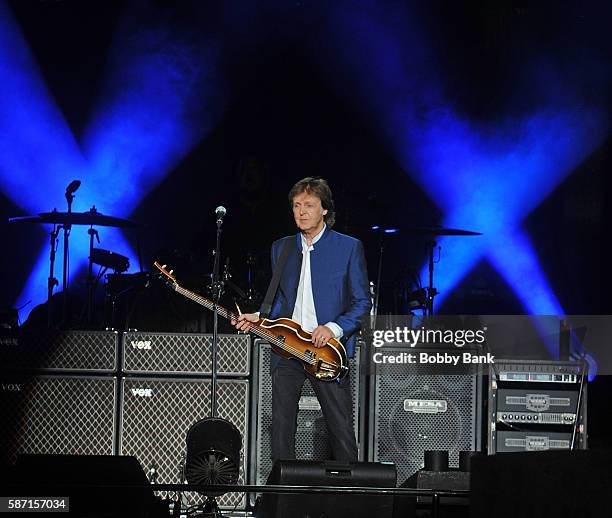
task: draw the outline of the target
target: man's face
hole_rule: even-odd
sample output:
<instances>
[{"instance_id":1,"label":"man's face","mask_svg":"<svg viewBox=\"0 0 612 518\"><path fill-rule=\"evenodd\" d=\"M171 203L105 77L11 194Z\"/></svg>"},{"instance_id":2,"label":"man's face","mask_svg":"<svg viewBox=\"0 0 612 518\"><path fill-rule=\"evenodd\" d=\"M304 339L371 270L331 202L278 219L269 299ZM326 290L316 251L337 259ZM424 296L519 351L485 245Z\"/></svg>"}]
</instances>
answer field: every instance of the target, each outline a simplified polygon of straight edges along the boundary
<instances>
[{"instance_id":1,"label":"man's face","mask_svg":"<svg viewBox=\"0 0 612 518\"><path fill-rule=\"evenodd\" d=\"M322 229L324 217L328 212L327 209L322 209L321 201L319 197L313 194L306 192L302 192L294 197L292 205L294 218L297 226L302 232L309 232Z\"/></svg>"}]
</instances>

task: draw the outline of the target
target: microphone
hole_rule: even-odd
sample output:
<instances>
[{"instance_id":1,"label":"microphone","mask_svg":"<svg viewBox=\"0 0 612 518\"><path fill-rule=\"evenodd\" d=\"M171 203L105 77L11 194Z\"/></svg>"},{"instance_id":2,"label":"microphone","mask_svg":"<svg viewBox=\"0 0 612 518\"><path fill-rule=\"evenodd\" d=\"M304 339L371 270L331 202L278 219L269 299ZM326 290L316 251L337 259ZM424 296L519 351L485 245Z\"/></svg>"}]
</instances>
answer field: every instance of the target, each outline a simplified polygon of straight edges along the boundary
<instances>
[{"instance_id":1,"label":"microphone","mask_svg":"<svg viewBox=\"0 0 612 518\"><path fill-rule=\"evenodd\" d=\"M66 194L71 194L77 191L81 184L81 180L74 180L67 186L66 190Z\"/></svg>"},{"instance_id":2,"label":"microphone","mask_svg":"<svg viewBox=\"0 0 612 518\"><path fill-rule=\"evenodd\" d=\"M225 216L227 211L226 211L225 207L221 206L218 206L215 210L216 218L217 216L216 222L218 227L222 226L224 216Z\"/></svg>"}]
</instances>

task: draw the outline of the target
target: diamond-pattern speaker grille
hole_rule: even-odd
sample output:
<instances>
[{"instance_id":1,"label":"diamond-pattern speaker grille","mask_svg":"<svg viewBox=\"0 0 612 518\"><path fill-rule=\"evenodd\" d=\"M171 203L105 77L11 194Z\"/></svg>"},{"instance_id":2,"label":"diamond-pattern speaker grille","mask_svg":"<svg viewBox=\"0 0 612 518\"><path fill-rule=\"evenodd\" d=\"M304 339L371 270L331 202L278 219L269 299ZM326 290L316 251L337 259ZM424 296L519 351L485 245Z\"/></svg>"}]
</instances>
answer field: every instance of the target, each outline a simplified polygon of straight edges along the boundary
<instances>
[{"instance_id":1,"label":"diamond-pattern speaker grille","mask_svg":"<svg viewBox=\"0 0 612 518\"><path fill-rule=\"evenodd\" d=\"M27 379L2 381L2 422L0 423L2 448L8 462L14 462L18 454L23 453L51 454L110 455L114 453L114 438L116 391L116 378L45 376L38 376Z\"/></svg>"},{"instance_id":2,"label":"diamond-pattern speaker grille","mask_svg":"<svg viewBox=\"0 0 612 518\"><path fill-rule=\"evenodd\" d=\"M424 466L424 450L448 450L450 467L458 467L460 450L475 450L477 438L477 395L478 379L472 368L466 365L464 374L459 370L454 374L439 374L434 367L415 364L393 364L377 370L375 380L371 385L374 400L370 457L372 461L396 463L399 484ZM415 413L404 408L406 400L414 400L418 402L446 401L446 410L432 413ZM398 348L397 352L402 352L406 349Z\"/></svg>"},{"instance_id":3,"label":"diamond-pattern speaker grille","mask_svg":"<svg viewBox=\"0 0 612 518\"><path fill-rule=\"evenodd\" d=\"M123 379L122 390L122 409L120 443L120 455L135 455L146 472L154 465L158 475L157 483L181 483L186 444L186 435L190 426L201 419L210 415L210 380L138 378ZM243 443L238 484L245 484L246 465L244 460L248 458L248 380L219 380L217 388L217 416L226 419L235 425L242 435ZM243 493L228 493L218 499L219 506L244 508L246 500ZM202 500L201 495L188 493L190 506Z\"/></svg>"},{"instance_id":4,"label":"diamond-pattern speaker grille","mask_svg":"<svg viewBox=\"0 0 612 518\"><path fill-rule=\"evenodd\" d=\"M257 370L258 374L257 414L255 476L255 484L264 485L272 468L271 449L272 397L272 383L270 371L271 348L268 343L258 341L259 349L259 357ZM295 450L297 459L314 460L322 460L331 458L329 445L327 425L322 411L317 407L316 395L308 378L302 388L300 406L297 417L296 439ZM353 358L349 358L351 391L353 398L353 420L355 431L355 436L359 439L359 422L360 416L359 393L359 369L360 351L358 346ZM360 459L363 451L362 445L358 443Z\"/></svg>"},{"instance_id":5,"label":"diamond-pattern speaker grille","mask_svg":"<svg viewBox=\"0 0 612 518\"><path fill-rule=\"evenodd\" d=\"M8 369L35 371L71 371L114 372L117 368L118 332L92 331L53 331L35 332L29 331L18 333L16 344L7 348L2 352L3 368Z\"/></svg>"},{"instance_id":6,"label":"diamond-pattern speaker grille","mask_svg":"<svg viewBox=\"0 0 612 518\"><path fill-rule=\"evenodd\" d=\"M132 332L124 334L123 341L124 353L123 370L127 373L166 374L195 375L211 375L211 358L212 334L158 333ZM217 374L223 376L247 376L250 371L250 339L248 335L227 334L219 336L217 363Z\"/></svg>"}]
</instances>

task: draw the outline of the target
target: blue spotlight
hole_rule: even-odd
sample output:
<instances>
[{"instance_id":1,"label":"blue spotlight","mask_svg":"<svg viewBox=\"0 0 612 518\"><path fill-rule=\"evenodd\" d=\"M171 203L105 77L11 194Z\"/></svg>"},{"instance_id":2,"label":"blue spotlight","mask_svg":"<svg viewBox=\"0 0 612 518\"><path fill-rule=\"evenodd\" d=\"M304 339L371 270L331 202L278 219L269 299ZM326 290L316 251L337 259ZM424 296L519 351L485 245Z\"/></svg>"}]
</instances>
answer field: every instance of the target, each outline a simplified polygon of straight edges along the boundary
<instances>
[{"instance_id":1,"label":"blue spotlight","mask_svg":"<svg viewBox=\"0 0 612 518\"><path fill-rule=\"evenodd\" d=\"M63 117L46 88L35 63L6 3L2 2L0 6L0 83L2 87L0 98L0 174L2 191L18 205L31 214L50 210L55 206L61 211L65 203L63 195L67 184L73 179L83 176L85 168L78 146Z\"/></svg>"},{"instance_id":2,"label":"blue spotlight","mask_svg":"<svg viewBox=\"0 0 612 518\"><path fill-rule=\"evenodd\" d=\"M364 0L334 4L324 37L317 38L330 50L318 54L333 78L342 78L336 85L378 130L404 168L445 213L443 225L483 232L483 237L447 237L440 239L444 257L436 269L436 285L442 294L436 299L437 306L482 258L491 261L516 292L527 311L535 313L562 312L560 305L548 283L529 240L517 230L522 220L548 196L606 137L607 121L603 113L569 92L550 101L547 96L536 111L524 117L507 116L494 123L478 124L460 118L442 92L438 63L431 55L422 30L404 4L384 4ZM538 296L526 301L521 294L526 283L537 287ZM546 78L540 75L532 79L541 87ZM513 257L520 263L513 266Z\"/></svg>"},{"instance_id":3,"label":"blue spotlight","mask_svg":"<svg viewBox=\"0 0 612 518\"><path fill-rule=\"evenodd\" d=\"M88 167L73 136L64 119L45 87L36 65L19 30L13 20L6 3L0 3L0 83L4 85L0 99L0 167L1 187L4 193L26 211L32 214L49 211L54 208L62 211L65 207L64 191L74 177L85 180L88 176ZM15 304L23 308L19 313L20 321L24 321L34 306L46 301L49 252L45 240L40 243L43 247L32 272ZM70 272L72 276L84 266L88 253L88 237L83 227L72 227ZM132 264L137 264L136 257L119 232L113 231L108 233L107 243L117 251L129 257ZM95 187L89 186L90 196L77 195L72 211L79 212L88 210L96 199ZM61 264L56 263L56 277L60 277Z\"/></svg>"},{"instance_id":4,"label":"blue spotlight","mask_svg":"<svg viewBox=\"0 0 612 518\"><path fill-rule=\"evenodd\" d=\"M83 140L83 148L90 167L92 185L108 185L100 200L101 189L96 189L96 195L101 209L126 217L138 204L188 153L216 124L224 106L222 82L217 72L218 44L199 29L182 26L180 34L163 16L159 19L157 9L145 6L131 6L137 13L129 11L116 33L109 57L111 68ZM151 21L135 33L132 16L143 14Z\"/></svg>"}]
</instances>

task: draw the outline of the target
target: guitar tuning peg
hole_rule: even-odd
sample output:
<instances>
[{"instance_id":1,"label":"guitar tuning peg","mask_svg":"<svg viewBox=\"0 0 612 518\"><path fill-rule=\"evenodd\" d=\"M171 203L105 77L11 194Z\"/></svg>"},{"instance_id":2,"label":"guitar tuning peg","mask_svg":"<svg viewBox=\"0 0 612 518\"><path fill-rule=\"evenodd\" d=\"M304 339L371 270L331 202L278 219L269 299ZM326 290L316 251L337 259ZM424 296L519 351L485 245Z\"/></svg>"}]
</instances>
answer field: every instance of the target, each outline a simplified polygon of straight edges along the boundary
<instances>
[{"instance_id":1,"label":"guitar tuning peg","mask_svg":"<svg viewBox=\"0 0 612 518\"><path fill-rule=\"evenodd\" d=\"M162 267L163 268L165 269L167 266L166 264L163 264Z\"/></svg>"},{"instance_id":2,"label":"guitar tuning peg","mask_svg":"<svg viewBox=\"0 0 612 518\"><path fill-rule=\"evenodd\" d=\"M171 270L169 272L171 276L173 274L173 270Z\"/></svg>"}]
</instances>

